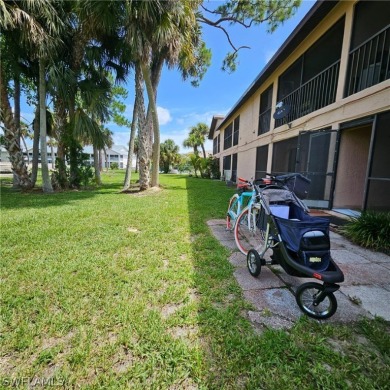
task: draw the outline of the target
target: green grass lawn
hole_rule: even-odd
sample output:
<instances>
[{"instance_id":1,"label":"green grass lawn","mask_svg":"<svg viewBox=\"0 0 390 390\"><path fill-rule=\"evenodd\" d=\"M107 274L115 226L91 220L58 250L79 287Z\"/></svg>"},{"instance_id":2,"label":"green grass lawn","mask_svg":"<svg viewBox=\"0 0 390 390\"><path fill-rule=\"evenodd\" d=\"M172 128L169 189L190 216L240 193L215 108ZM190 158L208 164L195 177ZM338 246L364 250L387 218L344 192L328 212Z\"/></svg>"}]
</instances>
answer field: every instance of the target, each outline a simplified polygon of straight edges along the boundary
<instances>
[{"instance_id":1,"label":"green grass lawn","mask_svg":"<svg viewBox=\"0 0 390 390\"><path fill-rule=\"evenodd\" d=\"M390 325L380 319L345 325L320 324L302 317L290 331L268 330L260 334L256 333L246 316L249 309L233 276L233 268L228 261L229 252L214 238L206 224L209 219L224 218L228 200L234 191L221 182L176 175L161 175L162 189L132 194L120 193L124 172L114 171L103 175L104 184L101 188L85 191L74 191L45 195L37 191L30 193L16 193L5 179L2 184L1 199L0 321L0 390L11 384L20 389L33 385L56 384L66 388L101 389L380 389L390 388Z\"/></svg>"}]
</instances>

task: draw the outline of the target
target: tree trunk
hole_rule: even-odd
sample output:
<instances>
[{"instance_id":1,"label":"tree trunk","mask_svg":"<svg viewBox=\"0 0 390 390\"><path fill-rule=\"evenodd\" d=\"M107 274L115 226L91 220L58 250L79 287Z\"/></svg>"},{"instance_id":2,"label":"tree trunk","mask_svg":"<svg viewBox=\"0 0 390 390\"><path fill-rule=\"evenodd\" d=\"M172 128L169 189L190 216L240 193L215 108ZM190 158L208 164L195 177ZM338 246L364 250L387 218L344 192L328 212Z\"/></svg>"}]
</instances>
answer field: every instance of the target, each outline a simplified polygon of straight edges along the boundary
<instances>
[{"instance_id":1,"label":"tree trunk","mask_svg":"<svg viewBox=\"0 0 390 390\"><path fill-rule=\"evenodd\" d=\"M47 132L46 109L46 89L45 70L44 61L41 59L39 59L39 100L40 122L40 140L41 162L42 182L42 186L43 192L48 193L53 192L53 190L49 173L47 157Z\"/></svg>"},{"instance_id":2,"label":"tree trunk","mask_svg":"<svg viewBox=\"0 0 390 390\"><path fill-rule=\"evenodd\" d=\"M34 187L37 179L38 168L39 152L39 147L40 125L39 112L38 107L35 112L35 117L33 123L34 136L33 141L33 149L32 166L32 170L31 177Z\"/></svg>"},{"instance_id":3,"label":"tree trunk","mask_svg":"<svg viewBox=\"0 0 390 390\"><path fill-rule=\"evenodd\" d=\"M18 144L23 156L23 152L20 146L21 129L20 116L21 118L20 107L20 75L17 71L16 73L17 73L14 78L14 116L15 124L18 136L17 137ZM19 181L18 177L14 172L13 174L13 187L18 189L19 185Z\"/></svg>"},{"instance_id":4,"label":"tree trunk","mask_svg":"<svg viewBox=\"0 0 390 390\"><path fill-rule=\"evenodd\" d=\"M67 114L63 99L59 98L55 100L55 107L57 122L58 143L57 148L56 168L57 170L57 180L62 189L68 188L69 184L66 167L66 161L65 140L67 132Z\"/></svg>"},{"instance_id":5,"label":"tree trunk","mask_svg":"<svg viewBox=\"0 0 390 390\"><path fill-rule=\"evenodd\" d=\"M207 158L205 148L204 149L204 144L203 143L200 145L202 150L204 159L206 159Z\"/></svg>"},{"instance_id":6,"label":"tree trunk","mask_svg":"<svg viewBox=\"0 0 390 390\"><path fill-rule=\"evenodd\" d=\"M101 172L103 171L102 160L103 162L102 151L100 148L98 152L99 154L99 171Z\"/></svg>"},{"instance_id":7,"label":"tree trunk","mask_svg":"<svg viewBox=\"0 0 390 390\"><path fill-rule=\"evenodd\" d=\"M155 93L154 93L150 75L150 68L146 63L141 63L142 72L146 87L149 101L149 107L150 111L153 121L153 137L154 135L153 149L152 177L151 187L155 187L159 185L159 171L160 149L160 137L158 117L157 113L157 109L155 99Z\"/></svg>"},{"instance_id":8,"label":"tree trunk","mask_svg":"<svg viewBox=\"0 0 390 390\"><path fill-rule=\"evenodd\" d=\"M137 91L142 90L142 74L139 65L136 65L135 70L135 99L133 111L129 144L129 148L127 162L126 173L124 185L123 190L127 190L130 186L131 181L132 163L134 152L134 145L136 133L136 128L138 120L139 106L139 100L140 98L138 93L137 95Z\"/></svg>"},{"instance_id":9,"label":"tree trunk","mask_svg":"<svg viewBox=\"0 0 390 390\"><path fill-rule=\"evenodd\" d=\"M93 147L93 152L94 158L93 156L94 161L94 165L95 181L97 185L101 185L102 184L101 179L99 163L99 152L96 146L94 144Z\"/></svg>"},{"instance_id":10,"label":"tree trunk","mask_svg":"<svg viewBox=\"0 0 390 390\"><path fill-rule=\"evenodd\" d=\"M140 190L147 190L150 186L150 154L151 146L148 128L146 125L145 108L144 100L143 95L143 86L136 84L136 93L138 101L138 117L139 142L138 148L139 170L139 176Z\"/></svg>"},{"instance_id":11,"label":"tree trunk","mask_svg":"<svg viewBox=\"0 0 390 390\"><path fill-rule=\"evenodd\" d=\"M0 101L2 113L2 119L4 126L4 135L5 147L9 154L9 158L12 165L13 172L18 176L19 186L23 189L29 189L34 186L28 173L27 167L24 161L22 152L19 145L18 138L18 130L16 127L7 92L7 87L4 75L3 74L3 68L1 65L0 74Z\"/></svg>"}]
</instances>

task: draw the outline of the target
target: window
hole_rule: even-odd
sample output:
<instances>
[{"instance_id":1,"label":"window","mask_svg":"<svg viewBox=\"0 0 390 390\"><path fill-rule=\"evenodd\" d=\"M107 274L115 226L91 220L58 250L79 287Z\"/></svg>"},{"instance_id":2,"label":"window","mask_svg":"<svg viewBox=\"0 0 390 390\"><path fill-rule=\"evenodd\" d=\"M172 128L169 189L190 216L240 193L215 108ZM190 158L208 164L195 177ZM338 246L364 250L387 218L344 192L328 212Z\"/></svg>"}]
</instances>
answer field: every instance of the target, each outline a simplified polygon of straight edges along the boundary
<instances>
[{"instance_id":1,"label":"window","mask_svg":"<svg viewBox=\"0 0 390 390\"><path fill-rule=\"evenodd\" d=\"M300 87L304 83L316 76L341 58L341 53L344 30L344 17L337 22L320 38L297 60L280 76L278 88L278 101L280 101L288 95Z\"/></svg>"},{"instance_id":2,"label":"window","mask_svg":"<svg viewBox=\"0 0 390 390\"><path fill-rule=\"evenodd\" d=\"M214 155L220 152L220 134L217 135L219 136L216 136L213 140L213 153Z\"/></svg>"},{"instance_id":3,"label":"window","mask_svg":"<svg viewBox=\"0 0 390 390\"><path fill-rule=\"evenodd\" d=\"M320 38L308 49L304 55L304 61L302 78L302 82L305 83L339 60L341 56L342 45L344 30L344 17L335 24Z\"/></svg>"},{"instance_id":4,"label":"window","mask_svg":"<svg viewBox=\"0 0 390 390\"><path fill-rule=\"evenodd\" d=\"M289 94L297 89L301 84L301 79L303 60L303 55L294 63L279 77L278 90L278 101L280 101Z\"/></svg>"},{"instance_id":5,"label":"window","mask_svg":"<svg viewBox=\"0 0 390 390\"><path fill-rule=\"evenodd\" d=\"M231 155L227 156L224 156L223 159L223 169L226 170L230 170L231 168Z\"/></svg>"},{"instance_id":6,"label":"window","mask_svg":"<svg viewBox=\"0 0 390 390\"><path fill-rule=\"evenodd\" d=\"M355 49L383 29L389 25L390 6L390 2L386 1L358 1L355 6L354 14L353 31L351 45L351 49Z\"/></svg>"},{"instance_id":7,"label":"window","mask_svg":"<svg viewBox=\"0 0 390 390\"><path fill-rule=\"evenodd\" d=\"M235 117L234 123L233 140L233 146L238 145L239 137L239 131L240 119L239 115L236 119Z\"/></svg>"},{"instance_id":8,"label":"window","mask_svg":"<svg viewBox=\"0 0 390 390\"><path fill-rule=\"evenodd\" d=\"M267 172L268 151L268 145L258 147L256 151L256 168L255 179L259 179L264 177Z\"/></svg>"},{"instance_id":9,"label":"window","mask_svg":"<svg viewBox=\"0 0 390 390\"><path fill-rule=\"evenodd\" d=\"M389 169L390 159L390 155L388 151L388 147L390 140L389 126L390 116L390 111L379 114L377 117L375 133L375 139L372 150L372 160L368 183L366 206L365 208L370 209L384 211L388 211L390 207L390 197L388 196L390 189L390 173Z\"/></svg>"},{"instance_id":10,"label":"window","mask_svg":"<svg viewBox=\"0 0 390 390\"><path fill-rule=\"evenodd\" d=\"M268 88L261 94L260 99L259 119L258 128L258 135L263 134L269 131L270 129L271 109L272 103L272 99L273 85L272 85Z\"/></svg>"},{"instance_id":11,"label":"window","mask_svg":"<svg viewBox=\"0 0 390 390\"><path fill-rule=\"evenodd\" d=\"M238 145L239 139L239 134L240 118L241 117L237 116L234 121L229 124L225 129L224 134L224 150L225 150L233 146L234 146Z\"/></svg>"},{"instance_id":12,"label":"window","mask_svg":"<svg viewBox=\"0 0 390 390\"><path fill-rule=\"evenodd\" d=\"M232 175L231 168L231 155L227 156L224 156L223 159L223 174L225 178L225 180L230 180L231 178L231 173Z\"/></svg>"},{"instance_id":13,"label":"window","mask_svg":"<svg viewBox=\"0 0 390 390\"><path fill-rule=\"evenodd\" d=\"M237 153L236 153L232 155L232 169L231 180L232 182L236 182L237 178Z\"/></svg>"},{"instance_id":14,"label":"window","mask_svg":"<svg viewBox=\"0 0 390 390\"><path fill-rule=\"evenodd\" d=\"M272 166L272 172L275 174L283 174L288 173L295 172L295 167L297 151L298 141L298 137L294 137L286 140L275 143L273 147Z\"/></svg>"},{"instance_id":15,"label":"window","mask_svg":"<svg viewBox=\"0 0 390 390\"><path fill-rule=\"evenodd\" d=\"M372 86L384 81L390 78L390 63L389 59L390 45L390 25L388 16L390 11L390 2L386 1L359 1L355 6L352 37L351 42L351 50L349 55L348 74L346 85L345 96L348 96Z\"/></svg>"},{"instance_id":16,"label":"window","mask_svg":"<svg viewBox=\"0 0 390 390\"><path fill-rule=\"evenodd\" d=\"M344 30L345 18L343 17L337 22L320 38L298 59L279 77L277 100L281 101L291 108L287 117L275 121L275 127L277 127L301 117L328 105L333 103L336 98L336 94Z\"/></svg>"},{"instance_id":17,"label":"window","mask_svg":"<svg viewBox=\"0 0 390 390\"><path fill-rule=\"evenodd\" d=\"M224 135L224 150L228 149L229 148L232 146L232 136L233 124L231 123L225 128Z\"/></svg>"}]
</instances>

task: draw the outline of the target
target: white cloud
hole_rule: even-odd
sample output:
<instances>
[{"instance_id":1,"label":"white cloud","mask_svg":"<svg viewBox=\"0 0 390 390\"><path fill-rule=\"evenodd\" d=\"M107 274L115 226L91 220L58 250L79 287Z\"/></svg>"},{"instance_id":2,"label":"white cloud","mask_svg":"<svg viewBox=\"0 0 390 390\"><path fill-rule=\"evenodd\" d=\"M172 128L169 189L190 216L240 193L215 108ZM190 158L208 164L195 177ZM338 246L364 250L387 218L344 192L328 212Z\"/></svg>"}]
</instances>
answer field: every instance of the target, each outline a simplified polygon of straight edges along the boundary
<instances>
[{"instance_id":1,"label":"white cloud","mask_svg":"<svg viewBox=\"0 0 390 390\"><path fill-rule=\"evenodd\" d=\"M188 136L188 131L187 129L180 132L165 134L161 134L161 143L168 139L172 139L175 143L175 144L179 146L180 152L182 154L191 152L194 150L191 148L184 148L183 146L183 142ZM206 153L212 153L212 149L213 145L211 140L206 140L205 145ZM200 147L199 150L200 152Z\"/></svg>"},{"instance_id":2,"label":"white cloud","mask_svg":"<svg viewBox=\"0 0 390 390\"><path fill-rule=\"evenodd\" d=\"M164 125L172 121L172 118L170 114L169 110L159 106L158 105L157 110L159 122L160 125Z\"/></svg>"},{"instance_id":3,"label":"white cloud","mask_svg":"<svg viewBox=\"0 0 390 390\"><path fill-rule=\"evenodd\" d=\"M219 115L224 115L229 111L227 110L223 110L223 111L216 113L215 111L211 112L207 112L201 113L194 112L183 115L179 118L176 120L177 124L188 126L188 128L195 126L199 123L205 123L209 126L211 123L213 116L218 114Z\"/></svg>"}]
</instances>

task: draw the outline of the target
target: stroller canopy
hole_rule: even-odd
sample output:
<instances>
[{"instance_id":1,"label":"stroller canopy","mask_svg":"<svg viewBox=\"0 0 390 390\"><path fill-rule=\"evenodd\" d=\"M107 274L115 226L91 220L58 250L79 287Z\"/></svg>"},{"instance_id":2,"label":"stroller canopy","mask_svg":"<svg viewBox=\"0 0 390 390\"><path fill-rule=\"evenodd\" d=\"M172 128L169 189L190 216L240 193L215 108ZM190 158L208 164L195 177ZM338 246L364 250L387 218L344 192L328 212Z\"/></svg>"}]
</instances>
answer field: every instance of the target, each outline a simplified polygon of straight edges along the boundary
<instances>
[{"instance_id":1,"label":"stroller canopy","mask_svg":"<svg viewBox=\"0 0 390 390\"><path fill-rule=\"evenodd\" d=\"M298 200L292 192L286 189L270 188L268 189L264 189L261 193L262 197L266 204L268 208L273 204L287 204L292 203L298 206L299 207L301 207Z\"/></svg>"}]
</instances>

